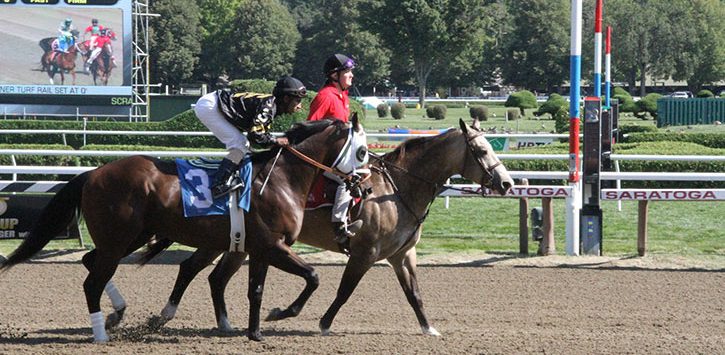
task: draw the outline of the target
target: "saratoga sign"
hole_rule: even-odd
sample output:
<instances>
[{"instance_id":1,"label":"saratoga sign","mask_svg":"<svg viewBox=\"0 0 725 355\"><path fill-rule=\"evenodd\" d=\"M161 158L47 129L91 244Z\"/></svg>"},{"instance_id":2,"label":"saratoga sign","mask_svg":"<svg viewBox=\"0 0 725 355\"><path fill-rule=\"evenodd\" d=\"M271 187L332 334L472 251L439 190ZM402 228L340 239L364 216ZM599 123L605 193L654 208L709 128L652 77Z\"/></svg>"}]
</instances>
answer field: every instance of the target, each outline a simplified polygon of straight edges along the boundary
<instances>
[{"instance_id":1,"label":"saratoga sign","mask_svg":"<svg viewBox=\"0 0 725 355\"><path fill-rule=\"evenodd\" d=\"M448 196L452 197L457 196L463 197L474 196L480 196L483 192L485 196L500 197L508 197L513 198L532 197L565 198L571 196L571 187L565 186L545 186L527 185L515 186L504 196L500 196L493 190L476 185L470 185L455 184L451 185L446 185L446 189L438 196Z\"/></svg>"},{"instance_id":2,"label":"saratoga sign","mask_svg":"<svg viewBox=\"0 0 725 355\"><path fill-rule=\"evenodd\" d=\"M725 200L725 189L618 189L602 189L601 196L601 200L691 200Z\"/></svg>"}]
</instances>

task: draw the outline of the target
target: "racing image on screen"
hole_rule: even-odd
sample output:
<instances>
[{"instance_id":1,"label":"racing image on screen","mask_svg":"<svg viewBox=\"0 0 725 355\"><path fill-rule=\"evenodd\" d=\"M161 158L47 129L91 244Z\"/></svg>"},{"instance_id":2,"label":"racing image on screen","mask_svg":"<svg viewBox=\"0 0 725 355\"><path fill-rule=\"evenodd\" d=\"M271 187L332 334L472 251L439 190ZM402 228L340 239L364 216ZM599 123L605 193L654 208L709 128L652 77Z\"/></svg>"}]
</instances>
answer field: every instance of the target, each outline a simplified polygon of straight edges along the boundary
<instances>
[{"instance_id":1,"label":"racing image on screen","mask_svg":"<svg viewBox=\"0 0 725 355\"><path fill-rule=\"evenodd\" d=\"M0 44L3 54L0 66L0 85L12 84L29 85L57 85L124 86L122 29L123 11L118 8L69 8L47 7L39 8L17 7L3 7L0 13Z\"/></svg>"}]
</instances>

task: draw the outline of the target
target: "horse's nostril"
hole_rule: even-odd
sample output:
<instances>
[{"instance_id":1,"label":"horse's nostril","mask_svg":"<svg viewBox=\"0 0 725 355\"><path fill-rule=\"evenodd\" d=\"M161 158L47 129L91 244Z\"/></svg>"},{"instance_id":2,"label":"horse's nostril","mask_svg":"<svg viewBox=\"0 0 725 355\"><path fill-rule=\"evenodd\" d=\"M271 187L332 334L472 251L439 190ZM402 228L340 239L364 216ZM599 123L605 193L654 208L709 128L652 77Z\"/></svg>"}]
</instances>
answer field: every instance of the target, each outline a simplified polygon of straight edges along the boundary
<instances>
[{"instance_id":1,"label":"horse's nostril","mask_svg":"<svg viewBox=\"0 0 725 355\"><path fill-rule=\"evenodd\" d=\"M513 187L513 183L510 181L507 180L502 182L502 187L504 192L507 192Z\"/></svg>"}]
</instances>

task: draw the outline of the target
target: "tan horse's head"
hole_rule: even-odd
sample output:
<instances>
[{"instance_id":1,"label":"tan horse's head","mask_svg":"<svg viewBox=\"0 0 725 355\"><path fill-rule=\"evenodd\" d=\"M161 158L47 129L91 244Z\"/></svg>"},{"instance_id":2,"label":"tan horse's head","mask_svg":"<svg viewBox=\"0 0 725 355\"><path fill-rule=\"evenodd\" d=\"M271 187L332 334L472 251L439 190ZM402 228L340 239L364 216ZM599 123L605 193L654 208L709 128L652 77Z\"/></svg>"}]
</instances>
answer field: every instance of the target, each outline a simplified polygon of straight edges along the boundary
<instances>
[{"instance_id":1,"label":"tan horse's head","mask_svg":"<svg viewBox=\"0 0 725 355\"><path fill-rule=\"evenodd\" d=\"M474 119L473 123L470 127L461 119L459 123L465 139L467 148L464 169L462 175L466 178L472 180L481 185L492 189L502 195L506 194L510 188L514 186L514 182L507 170L497 156L493 148L486 138L483 131L481 131L478 120Z\"/></svg>"}]
</instances>

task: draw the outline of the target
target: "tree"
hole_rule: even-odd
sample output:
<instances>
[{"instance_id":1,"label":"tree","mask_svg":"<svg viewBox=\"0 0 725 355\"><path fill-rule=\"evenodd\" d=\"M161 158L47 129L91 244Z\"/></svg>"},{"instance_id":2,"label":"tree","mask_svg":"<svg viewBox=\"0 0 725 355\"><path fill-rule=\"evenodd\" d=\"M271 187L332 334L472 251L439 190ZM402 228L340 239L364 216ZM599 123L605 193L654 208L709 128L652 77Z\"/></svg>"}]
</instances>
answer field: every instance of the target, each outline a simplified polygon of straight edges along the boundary
<instances>
[{"instance_id":1,"label":"tree","mask_svg":"<svg viewBox=\"0 0 725 355\"><path fill-rule=\"evenodd\" d=\"M150 57L151 76L155 81L176 86L192 77L194 69L198 62L198 56L201 50L200 42L201 38L199 9L194 0L157 0L152 3L151 12L161 15L161 17L150 22L149 52L155 54Z\"/></svg>"},{"instance_id":2,"label":"tree","mask_svg":"<svg viewBox=\"0 0 725 355\"><path fill-rule=\"evenodd\" d=\"M390 70L389 60L391 53L384 45L378 34L368 31L364 26L365 22L361 14L360 7L369 0L346 0L332 1L316 0L311 2L304 2L295 6L292 11L300 15L298 22L300 31L305 39L300 43L295 64L295 73L305 82L317 87L323 84L325 79L322 68L324 62L331 54L340 53L353 57L356 62L354 85L357 87L368 88L379 85L388 77Z\"/></svg>"},{"instance_id":3,"label":"tree","mask_svg":"<svg viewBox=\"0 0 725 355\"><path fill-rule=\"evenodd\" d=\"M499 64L506 83L525 88L552 91L554 87L561 85L568 76L569 70L569 36L570 22L568 0L527 0L507 2L508 11L514 18L513 22L514 26L512 32L504 39L502 60Z\"/></svg>"},{"instance_id":4,"label":"tree","mask_svg":"<svg viewBox=\"0 0 725 355\"><path fill-rule=\"evenodd\" d=\"M197 78L205 81L210 85L214 85L220 76L230 73L233 63L233 59L229 53L229 41L234 25L235 13L242 0L197 0L201 12L202 34L202 40L201 44L202 48L198 67L196 73Z\"/></svg>"},{"instance_id":5,"label":"tree","mask_svg":"<svg viewBox=\"0 0 725 355\"><path fill-rule=\"evenodd\" d=\"M687 28L691 30L678 35L685 37L682 49L679 53L683 54L676 59L675 72L672 77L676 80L687 80L689 89L696 93L704 84L713 83L725 79L725 22L721 19L725 18L725 8L720 0L693 0L686 17Z\"/></svg>"},{"instance_id":6,"label":"tree","mask_svg":"<svg viewBox=\"0 0 725 355\"><path fill-rule=\"evenodd\" d=\"M296 47L300 37L294 20L286 7L277 0L260 1L250 0L242 0L237 7L230 35L224 39L229 47L229 54L233 61L232 65L229 69L229 74L234 78L257 78L275 80L281 76L291 74Z\"/></svg>"},{"instance_id":7,"label":"tree","mask_svg":"<svg viewBox=\"0 0 725 355\"><path fill-rule=\"evenodd\" d=\"M414 66L415 79L419 87L420 103L424 107L428 78L433 70L466 53L481 42L480 37L485 35L483 31L484 20L479 16L484 6L484 0L381 0L373 4L377 29L396 56L410 58Z\"/></svg>"}]
</instances>

